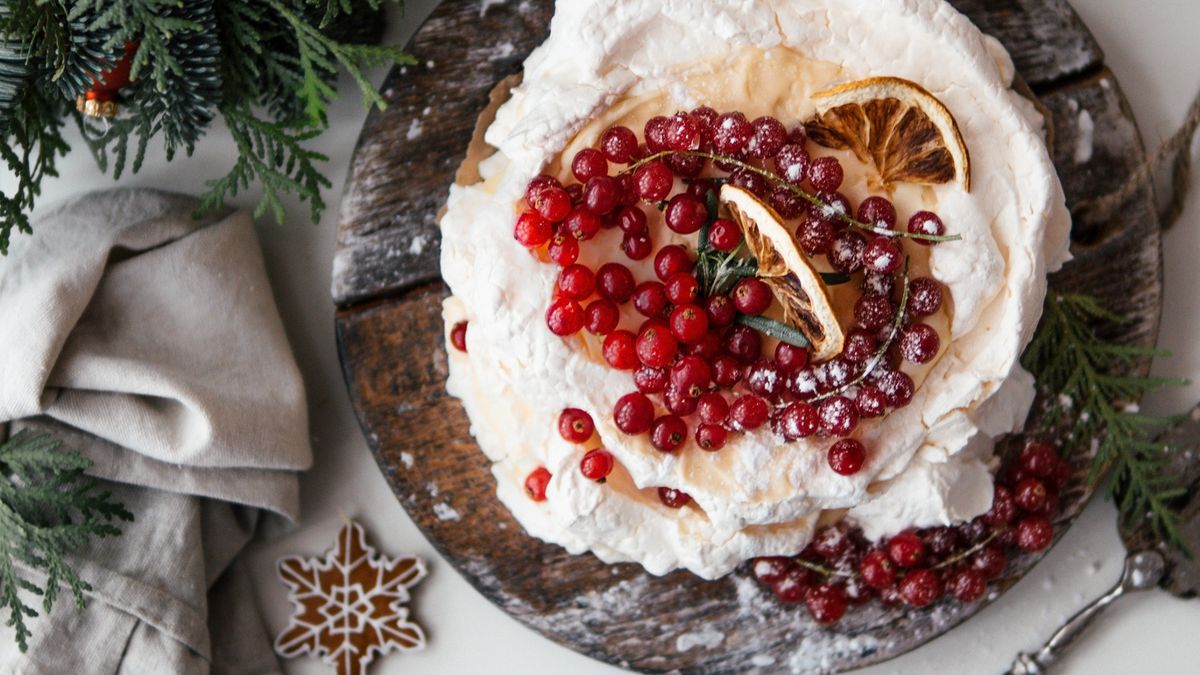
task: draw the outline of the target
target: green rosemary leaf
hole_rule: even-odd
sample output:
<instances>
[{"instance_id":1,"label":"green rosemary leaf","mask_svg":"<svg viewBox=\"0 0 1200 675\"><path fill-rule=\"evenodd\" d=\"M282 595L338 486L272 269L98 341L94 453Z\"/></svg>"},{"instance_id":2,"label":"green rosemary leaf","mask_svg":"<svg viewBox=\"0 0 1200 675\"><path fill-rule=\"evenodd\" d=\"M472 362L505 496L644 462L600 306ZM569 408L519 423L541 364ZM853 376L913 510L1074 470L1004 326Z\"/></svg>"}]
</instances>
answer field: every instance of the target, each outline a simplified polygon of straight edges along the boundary
<instances>
[{"instance_id":1,"label":"green rosemary leaf","mask_svg":"<svg viewBox=\"0 0 1200 675\"><path fill-rule=\"evenodd\" d=\"M795 329L783 323L765 317L757 316L740 315L737 319L737 323L750 327L764 334L794 346L804 348L810 346L808 339L801 333Z\"/></svg>"}]
</instances>

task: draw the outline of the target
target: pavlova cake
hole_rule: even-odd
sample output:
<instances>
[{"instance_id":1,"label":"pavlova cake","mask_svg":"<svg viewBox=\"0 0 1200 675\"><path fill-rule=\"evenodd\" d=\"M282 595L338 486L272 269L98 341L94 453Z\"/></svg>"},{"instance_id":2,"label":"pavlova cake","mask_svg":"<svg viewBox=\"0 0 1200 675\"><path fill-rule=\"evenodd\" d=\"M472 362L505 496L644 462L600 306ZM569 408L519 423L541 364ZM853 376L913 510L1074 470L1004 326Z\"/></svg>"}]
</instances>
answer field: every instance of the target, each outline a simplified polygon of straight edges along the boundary
<instances>
[{"instance_id":1,"label":"pavlova cake","mask_svg":"<svg viewBox=\"0 0 1200 675\"><path fill-rule=\"evenodd\" d=\"M527 59L522 77L485 132L493 153L479 164L477 183L453 186L442 222L442 273L452 293L443 307L450 352L448 390L463 402L479 445L492 462L499 497L531 535L610 562L635 561L657 575L680 567L713 579L754 558L756 571L784 599L812 585L810 564L789 578L795 556L858 541L860 567L872 541L923 541L913 532L965 523L994 509L994 439L1021 428L1034 397L1033 381L1018 362L1039 318L1048 274L1065 261L1069 219L1036 107L1013 91L1014 69L1004 49L943 0L572 0L558 4L548 40ZM883 547L876 576L907 565L906 550ZM1062 468L1043 456L1046 476Z\"/></svg>"}]
</instances>

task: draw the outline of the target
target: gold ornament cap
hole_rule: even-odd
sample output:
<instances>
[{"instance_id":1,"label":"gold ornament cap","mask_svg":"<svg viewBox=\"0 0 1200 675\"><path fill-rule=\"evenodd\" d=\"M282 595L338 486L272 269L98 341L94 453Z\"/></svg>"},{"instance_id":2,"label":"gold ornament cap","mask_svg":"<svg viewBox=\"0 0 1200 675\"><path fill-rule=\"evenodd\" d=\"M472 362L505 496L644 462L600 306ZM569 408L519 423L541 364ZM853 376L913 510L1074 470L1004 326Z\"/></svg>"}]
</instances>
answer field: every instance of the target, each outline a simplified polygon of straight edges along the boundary
<instances>
[{"instance_id":1,"label":"gold ornament cap","mask_svg":"<svg viewBox=\"0 0 1200 675\"><path fill-rule=\"evenodd\" d=\"M78 96L76 103L76 110L90 117L103 118L113 118L119 113L119 106L114 100L101 100L93 98L88 98L84 96Z\"/></svg>"}]
</instances>

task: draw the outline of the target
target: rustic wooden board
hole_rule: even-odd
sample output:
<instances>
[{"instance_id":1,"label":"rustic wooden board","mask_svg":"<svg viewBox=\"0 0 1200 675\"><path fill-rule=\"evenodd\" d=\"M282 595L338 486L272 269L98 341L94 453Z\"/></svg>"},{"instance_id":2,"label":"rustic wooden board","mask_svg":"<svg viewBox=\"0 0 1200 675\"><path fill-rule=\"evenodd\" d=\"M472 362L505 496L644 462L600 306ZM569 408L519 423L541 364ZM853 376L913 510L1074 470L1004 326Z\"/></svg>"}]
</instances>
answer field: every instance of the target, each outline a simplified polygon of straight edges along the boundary
<instances>
[{"instance_id":1,"label":"rustic wooden board","mask_svg":"<svg viewBox=\"0 0 1200 675\"><path fill-rule=\"evenodd\" d=\"M477 588L513 616L557 642L597 658L634 669L657 672L722 673L844 670L885 660L920 645L975 613L1023 575L1041 556L1018 557L986 600L969 607L947 602L919 611L870 607L852 612L834 629L819 629L799 610L777 604L743 571L711 583L682 572L654 578L635 565L604 565L590 555L575 556L527 536L498 501L487 461L471 439L463 409L443 391L447 367L439 305L447 292L438 279L436 215L492 85L517 70L526 53L545 37L552 0L516 0L482 9L479 0L445 0L409 46L425 65L390 75L383 89L392 107L369 117L361 136L344 198L333 287L342 362L352 401L373 452L402 504L438 549ZM958 0L955 4L1010 48L1019 69L1054 117L1054 156L1072 206L1111 192L1145 155L1131 114L1092 37L1063 0ZM1130 344L1154 344L1161 303L1161 253L1150 187L1108 218L1075 224L1074 262L1051 280L1056 289L1087 291L1135 320L1113 330ZM1088 458L1078 456L1075 487L1066 491L1061 533L1091 496L1081 477ZM465 59L462 44L474 45Z\"/></svg>"}]
</instances>

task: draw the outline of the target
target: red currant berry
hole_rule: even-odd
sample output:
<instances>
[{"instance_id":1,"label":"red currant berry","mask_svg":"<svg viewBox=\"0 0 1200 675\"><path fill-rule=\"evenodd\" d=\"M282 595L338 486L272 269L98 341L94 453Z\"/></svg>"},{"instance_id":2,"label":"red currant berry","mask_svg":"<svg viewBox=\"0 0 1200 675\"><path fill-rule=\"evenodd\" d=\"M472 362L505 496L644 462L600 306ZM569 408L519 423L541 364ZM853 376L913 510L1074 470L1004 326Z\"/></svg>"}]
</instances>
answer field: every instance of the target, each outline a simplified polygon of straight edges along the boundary
<instances>
[{"instance_id":1,"label":"red currant berry","mask_svg":"<svg viewBox=\"0 0 1200 675\"><path fill-rule=\"evenodd\" d=\"M785 388L785 378L774 363L765 359L760 359L750 366L746 375L747 388L752 392L769 400L775 400L781 395Z\"/></svg>"},{"instance_id":2,"label":"red currant berry","mask_svg":"<svg viewBox=\"0 0 1200 675\"><path fill-rule=\"evenodd\" d=\"M650 431L652 445L657 449L663 452L672 452L676 450L686 441L688 434L688 428L686 422L678 416L672 415L663 415L653 421Z\"/></svg>"},{"instance_id":3,"label":"red currant berry","mask_svg":"<svg viewBox=\"0 0 1200 675\"><path fill-rule=\"evenodd\" d=\"M531 207L544 218L552 223L562 222L570 212L572 201L569 194L561 187L551 186L538 190L528 201Z\"/></svg>"},{"instance_id":4,"label":"red currant berry","mask_svg":"<svg viewBox=\"0 0 1200 675\"><path fill-rule=\"evenodd\" d=\"M466 336L468 325L468 321L458 321L452 328L450 334L450 338L451 344L459 351L467 353Z\"/></svg>"},{"instance_id":5,"label":"red currant berry","mask_svg":"<svg viewBox=\"0 0 1200 675\"><path fill-rule=\"evenodd\" d=\"M632 298L632 302L636 311L647 317L658 317L662 315L668 303L665 287L660 282L647 281L640 284L636 287Z\"/></svg>"},{"instance_id":6,"label":"red currant berry","mask_svg":"<svg viewBox=\"0 0 1200 675\"><path fill-rule=\"evenodd\" d=\"M525 195L526 200L531 203L536 195L542 190L552 187L560 189L563 187L560 181L556 178L547 174L540 174L531 180L527 185Z\"/></svg>"},{"instance_id":7,"label":"red currant berry","mask_svg":"<svg viewBox=\"0 0 1200 675\"><path fill-rule=\"evenodd\" d=\"M982 517L983 521L990 526L998 529L1008 525L1016 517L1016 504L1010 489L997 483L994 487L993 501L990 509Z\"/></svg>"},{"instance_id":8,"label":"red currant berry","mask_svg":"<svg viewBox=\"0 0 1200 675\"><path fill-rule=\"evenodd\" d=\"M911 532L903 532L890 538L886 545L889 557L897 565L904 568L915 567L923 562L926 556L926 546L919 536Z\"/></svg>"},{"instance_id":9,"label":"red currant berry","mask_svg":"<svg viewBox=\"0 0 1200 675\"><path fill-rule=\"evenodd\" d=\"M696 429L695 438L697 444L702 450L709 451L716 451L722 448L727 440L728 432L723 426L714 424L704 423L700 423Z\"/></svg>"},{"instance_id":10,"label":"red currant berry","mask_svg":"<svg viewBox=\"0 0 1200 675\"><path fill-rule=\"evenodd\" d=\"M721 347L721 342L719 334L714 331L710 330L704 333L699 339L693 342L684 344L682 348L684 355L691 356L697 356L708 362L714 358L720 353Z\"/></svg>"},{"instance_id":11,"label":"red currant berry","mask_svg":"<svg viewBox=\"0 0 1200 675\"><path fill-rule=\"evenodd\" d=\"M868 331L877 331L891 324L895 316L895 309L890 300L884 296L867 294L859 297L854 306L854 315L857 323ZM874 345L866 357L869 358L874 352Z\"/></svg>"},{"instance_id":12,"label":"red currant berry","mask_svg":"<svg viewBox=\"0 0 1200 675\"><path fill-rule=\"evenodd\" d=\"M644 126L644 133L647 149L651 152L659 152L669 149L669 145L667 139L667 133L670 122L669 118L662 116L655 116L648 120Z\"/></svg>"},{"instance_id":13,"label":"red currant berry","mask_svg":"<svg viewBox=\"0 0 1200 675\"><path fill-rule=\"evenodd\" d=\"M684 247L672 244L662 247L655 256L654 267L656 276L664 282L676 273L689 272L693 269L694 261Z\"/></svg>"},{"instance_id":14,"label":"red currant berry","mask_svg":"<svg viewBox=\"0 0 1200 675\"><path fill-rule=\"evenodd\" d=\"M827 584L823 584L808 590L805 599L805 604L810 614L819 625L829 625L837 622L844 616L847 605L846 598L841 588Z\"/></svg>"},{"instance_id":15,"label":"red currant berry","mask_svg":"<svg viewBox=\"0 0 1200 675\"><path fill-rule=\"evenodd\" d=\"M894 408L900 408L906 406L912 399L915 387L911 377L900 371L893 370L885 372L879 379L877 385L887 398L888 405Z\"/></svg>"},{"instance_id":16,"label":"red currant berry","mask_svg":"<svg viewBox=\"0 0 1200 675\"><path fill-rule=\"evenodd\" d=\"M696 302L699 296L699 286L695 276L686 272L677 272L669 277L665 283L665 292L669 301L676 305L691 304Z\"/></svg>"},{"instance_id":17,"label":"red currant berry","mask_svg":"<svg viewBox=\"0 0 1200 675\"><path fill-rule=\"evenodd\" d=\"M747 154L756 159L768 159L776 156L787 141L788 133L787 129L778 119L768 116L764 116L755 119L751 124L753 133L746 147Z\"/></svg>"},{"instance_id":18,"label":"red currant berry","mask_svg":"<svg viewBox=\"0 0 1200 675\"><path fill-rule=\"evenodd\" d=\"M624 206L618 213L618 226L625 234L638 234L648 231L647 218L644 211L640 208L636 206Z\"/></svg>"},{"instance_id":19,"label":"red currant berry","mask_svg":"<svg viewBox=\"0 0 1200 675\"><path fill-rule=\"evenodd\" d=\"M683 178L690 179L698 177L703 171L706 162L705 158L697 156L677 155L672 155L664 158L663 161L675 174Z\"/></svg>"},{"instance_id":20,"label":"red currant berry","mask_svg":"<svg viewBox=\"0 0 1200 675\"><path fill-rule=\"evenodd\" d=\"M737 398L730 407L730 418L735 428L742 430L752 430L760 427L767 422L770 411L767 402L758 396L748 394Z\"/></svg>"},{"instance_id":21,"label":"red currant berry","mask_svg":"<svg viewBox=\"0 0 1200 675\"><path fill-rule=\"evenodd\" d=\"M701 421L708 424L717 425L723 424L727 421L729 414L729 404L723 395L717 392L709 392L700 397L698 405L698 411Z\"/></svg>"},{"instance_id":22,"label":"red currant berry","mask_svg":"<svg viewBox=\"0 0 1200 675\"><path fill-rule=\"evenodd\" d=\"M616 329L619 323L620 315L619 309L615 303L609 300L601 298L590 302L585 309L585 328L594 335L607 335Z\"/></svg>"},{"instance_id":23,"label":"red currant berry","mask_svg":"<svg viewBox=\"0 0 1200 675\"><path fill-rule=\"evenodd\" d=\"M755 277L747 277L738 282L733 291L732 295L736 308L742 313L748 315L760 315L770 306L773 296L770 288L766 283Z\"/></svg>"},{"instance_id":24,"label":"red currant berry","mask_svg":"<svg viewBox=\"0 0 1200 675\"><path fill-rule=\"evenodd\" d=\"M1015 531L1017 546L1026 551L1031 552L1042 551L1049 547L1053 539L1053 527L1049 519L1042 515L1029 515L1018 522Z\"/></svg>"},{"instance_id":25,"label":"red currant berry","mask_svg":"<svg viewBox=\"0 0 1200 675\"><path fill-rule=\"evenodd\" d=\"M591 178L599 176L607 176L608 172L607 161L601 152L593 148L586 148L579 151L572 160L572 172L575 178L581 183L587 183Z\"/></svg>"},{"instance_id":26,"label":"red currant berry","mask_svg":"<svg viewBox=\"0 0 1200 675\"><path fill-rule=\"evenodd\" d=\"M882 416L886 411L887 402L886 397L880 389L873 385L864 385L859 388L855 402L860 418L874 418Z\"/></svg>"},{"instance_id":27,"label":"red currant berry","mask_svg":"<svg viewBox=\"0 0 1200 675\"><path fill-rule=\"evenodd\" d=\"M599 147L608 161L619 164L627 164L631 162L638 145L638 141L634 132L625 126L612 126L602 134Z\"/></svg>"},{"instance_id":28,"label":"red currant berry","mask_svg":"<svg viewBox=\"0 0 1200 675\"><path fill-rule=\"evenodd\" d=\"M548 248L548 255L553 261L562 266L568 266L576 262L578 258L580 248L578 239L572 236L567 236L559 234L552 239Z\"/></svg>"},{"instance_id":29,"label":"red currant berry","mask_svg":"<svg viewBox=\"0 0 1200 675\"><path fill-rule=\"evenodd\" d=\"M588 451L580 461L580 469L585 478L598 482L604 482L613 469L614 465L614 459L610 452L603 449L598 448Z\"/></svg>"},{"instance_id":30,"label":"red currant berry","mask_svg":"<svg viewBox=\"0 0 1200 675\"><path fill-rule=\"evenodd\" d=\"M592 435L594 431L594 424L590 415L585 411L575 408L565 408L560 415L558 425L560 435L569 442L578 444L586 442Z\"/></svg>"},{"instance_id":31,"label":"red currant berry","mask_svg":"<svg viewBox=\"0 0 1200 675\"><path fill-rule=\"evenodd\" d=\"M605 338L602 349L605 360L609 365L618 370L631 370L638 367L639 363L636 350L636 337L630 331L622 330L617 330L608 334Z\"/></svg>"},{"instance_id":32,"label":"red currant berry","mask_svg":"<svg viewBox=\"0 0 1200 675\"><path fill-rule=\"evenodd\" d=\"M697 356L684 356L670 368L670 382L672 386L681 392L694 398L701 395L711 380L711 367L708 362Z\"/></svg>"},{"instance_id":33,"label":"red currant berry","mask_svg":"<svg viewBox=\"0 0 1200 675\"><path fill-rule=\"evenodd\" d=\"M803 602L807 594L810 577L810 573L802 568L793 567L786 573L782 579L772 585L773 592L779 601L790 604Z\"/></svg>"},{"instance_id":34,"label":"red currant berry","mask_svg":"<svg viewBox=\"0 0 1200 675\"><path fill-rule=\"evenodd\" d=\"M790 558L778 556L754 558L751 562L751 570L758 582L769 585L776 583L784 578L788 572L794 568L794 564Z\"/></svg>"},{"instance_id":35,"label":"red currant berry","mask_svg":"<svg viewBox=\"0 0 1200 675\"><path fill-rule=\"evenodd\" d=\"M665 211L665 224L673 231L680 234L690 234L699 230L707 220L708 212L704 202L687 193L680 193L671 199Z\"/></svg>"},{"instance_id":36,"label":"red currant berry","mask_svg":"<svg viewBox=\"0 0 1200 675\"><path fill-rule=\"evenodd\" d=\"M868 243L864 249L862 258L864 267L868 270L884 274L892 274L898 271L903 261L903 252L900 245L895 239L884 236L877 236Z\"/></svg>"},{"instance_id":37,"label":"red currant berry","mask_svg":"<svg viewBox=\"0 0 1200 675\"><path fill-rule=\"evenodd\" d=\"M788 378L786 384L788 391L801 400L807 400L812 398L819 393L820 385L817 378L815 368L810 366L799 370Z\"/></svg>"},{"instance_id":38,"label":"red currant berry","mask_svg":"<svg viewBox=\"0 0 1200 675\"><path fill-rule=\"evenodd\" d=\"M755 129L742 113L738 112L722 114L717 118L712 131L714 148L718 153L728 155L738 155L746 148L754 134Z\"/></svg>"},{"instance_id":39,"label":"red currant berry","mask_svg":"<svg viewBox=\"0 0 1200 675\"><path fill-rule=\"evenodd\" d=\"M701 106L691 111L690 116L700 125L701 133L701 147L705 147L711 144L712 131L719 115L713 108L706 106Z\"/></svg>"},{"instance_id":40,"label":"red currant berry","mask_svg":"<svg viewBox=\"0 0 1200 675\"><path fill-rule=\"evenodd\" d=\"M600 218L596 214L584 209L577 209L571 211L563 223L564 229L578 240L583 241L590 240L598 233L602 225Z\"/></svg>"},{"instance_id":41,"label":"red currant berry","mask_svg":"<svg viewBox=\"0 0 1200 675\"><path fill-rule=\"evenodd\" d=\"M913 607L920 608L932 604L942 593L942 585L937 573L927 569L918 569L907 573L900 583L899 590L904 602Z\"/></svg>"},{"instance_id":42,"label":"red currant berry","mask_svg":"<svg viewBox=\"0 0 1200 675\"><path fill-rule=\"evenodd\" d=\"M785 374L792 374L807 366L809 361L809 354L806 348L795 346L785 342L779 342L776 346L774 353L774 360L780 371Z\"/></svg>"},{"instance_id":43,"label":"red currant berry","mask_svg":"<svg viewBox=\"0 0 1200 675\"><path fill-rule=\"evenodd\" d=\"M812 436L818 431L820 423L817 409L808 403L799 401L792 403L785 407L780 415L780 425L782 434L786 440L792 441Z\"/></svg>"},{"instance_id":44,"label":"red currant berry","mask_svg":"<svg viewBox=\"0 0 1200 675\"><path fill-rule=\"evenodd\" d=\"M637 261L642 260L649 256L653 249L652 240L648 231L635 234L624 234L620 247L629 259Z\"/></svg>"},{"instance_id":45,"label":"red currant berry","mask_svg":"<svg viewBox=\"0 0 1200 675\"><path fill-rule=\"evenodd\" d=\"M731 220L725 219L717 219L711 225L708 232L709 243L717 250L728 253L736 249L742 241L742 233L739 226Z\"/></svg>"},{"instance_id":46,"label":"red currant berry","mask_svg":"<svg viewBox=\"0 0 1200 675\"><path fill-rule=\"evenodd\" d=\"M728 296L720 295L716 295L707 297L705 304L705 310L711 327L722 328L733 323L737 314L735 305Z\"/></svg>"},{"instance_id":47,"label":"red currant berry","mask_svg":"<svg viewBox=\"0 0 1200 675\"><path fill-rule=\"evenodd\" d=\"M872 334L862 329L852 329L847 335L843 349L842 356L847 361L860 364L865 363L874 355L877 347L877 341Z\"/></svg>"},{"instance_id":48,"label":"red currant berry","mask_svg":"<svg viewBox=\"0 0 1200 675\"><path fill-rule=\"evenodd\" d=\"M607 215L616 209L620 202L622 194L621 188L615 179L606 175L590 177L585 186L582 203L586 209L599 215Z\"/></svg>"},{"instance_id":49,"label":"red currant berry","mask_svg":"<svg viewBox=\"0 0 1200 675\"><path fill-rule=\"evenodd\" d=\"M866 243L863 237L854 231L846 230L836 236L827 255L827 259L835 271L848 274L858 271L862 266L862 255L866 247Z\"/></svg>"},{"instance_id":50,"label":"red currant berry","mask_svg":"<svg viewBox=\"0 0 1200 675\"><path fill-rule=\"evenodd\" d=\"M830 466L838 475L849 476L858 473L864 464L866 456L866 450L862 443L855 439L842 439L833 444L829 450L827 458Z\"/></svg>"},{"instance_id":51,"label":"red currant berry","mask_svg":"<svg viewBox=\"0 0 1200 675\"><path fill-rule=\"evenodd\" d=\"M1067 486L1072 477L1073 470L1071 464L1064 460L1060 459L1055 462L1054 468L1050 474L1046 479L1054 489L1061 490Z\"/></svg>"},{"instance_id":52,"label":"red currant berry","mask_svg":"<svg viewBox=\"0 0 1200 675\"><path fill-rule=\"evenodd\" d=\"M695 150L700 147L702 128L700 122L686 113L680 112L669 118L669 122L666 128L666 141L669 148L676 151L686 151Z\"/></svg>"},{"instance_id":53,"label":"red currant berry","mask_svg":"<svg viewBox=\"0 0 1200 675\"><path fill-rule=\"evenodd\" d=\"M814 217L810 215L799 226L796 233L797 239L801 246L808 255L813 256L827 254L831 251L838 230L833 223L825 219Z\"/></svg>"},{"instance_id":54,"label":"red currant berry","mask_svg":"<svg viewBox=\"0 0 1200 675\"><path fill-rule=\"evenodd\" d=\"M641 331L638 337L636 345L638 357L643 364L653 367L665 367L671 364L678 352L678 346L677 342L668 329L652 326Z\"/></svg>"},{"instance_id":55,"label":"red currant berry","mask_svg":"<svg viewBox=\"0 0 1200 675\"><path fill-rule=\"evenodd\" d=\"M899 344L900 353L904 359L914 363L921 364L927 363L935 357L939 349L940 339L936 330L927 324L917 323L905 328L901 334Z\"/></svg>"},{"instance_id":56,"label":"red currant berry","mask_svg":"<svg viewBox=\"0 0 1200 675\"><path fill-rule=\"evenodd\" d=\"M695 305L686 304L676 306L671 313L669 322L672 333L679 341L687 343L697 343L707 335L708 327L708 317L703 309Z\"/></svg>"},{"instance_id":57,"label":"red currant berry","mask_svg":"<svg viewBox=\"0 0 1200 675\"><path fill-rule=\"evenodd\" d=\"M863 200L859 206L857 219L862 223L885 229L894 229L897 219L896 209L890 201L885 198L877 196L872 196Z\"/></svg>"},{"instance_id":58,"label":"red currant berry","mask_svg":"<svg viewBox=\"0 0 1200 675\"><path fill-rule=\"evenodd\" d=\"M742 376L743 367L735 357L728 355L719 355L712 360L713 377L714 383L721 387L730 388L739 382Z\"/></svg>"},{"instance_id":59,"label":"red currant berry","mask_svg":"<svg viewBox=\"0 0 1200 675\"><path fill-rule=\"evenodd\" d=\"M789 144L782 147L775 157L775 164L778 175L793 185L800 185L805 179L810 159L809 155L802 144Z\"/></svg>"},{"instance_id":60,"label":"red currant berry","mask_svg":"<svg viewBox=\"0 0 1200 675\"><path fill-rule=\"evenodd\" d=\"M690 415L695 412L698 404L698 398L690 391L678 388L669 384L664 396L664 404L668 411L672 414L682 418Z\"/></svg>"},{"instance_id":61,"label":"red currant berry","mask_svg":"<svg viewBox=\"0 0 1200 675\"><path fill-rule=\"evenodd\" d=\"M676 489L664 487L659 487L657 491L661 503L669 508L676 509L682 508L691 502L691 497L685 492Z\"/></svg>"},{"instance_id":62,"label":"red currant berry","mask_svg":"<svg viewBox=\"0 0 1200 675\"><path fill-rule=\"evenodd\" d=\"M618 263L606 263L601 266L596 274L596 290L600 296L619 304L627 302L633 294L635 287L635 281L632 272L625 266Z\"/></svg>"},{"instance_id":63,"label":"red currant berry","mask_svg":"<svg viewBox=\"0 0 1200 675\"><path fill-rule=\"evenodd\" d=\"M531 248L538 247L550 240L552 233L552 224L534 211L528 211L519 215L514 228L514 238L524 246Z\"/></svg>"},{"instance_id":64,"label":"red currant berry","mask_svg":"<svg viewBox=\"0 0 1200 675\"><path fill-rule=\"evenodd\" d=\"M546 323L553 334L560 336L572 335L582 329L585 319L583 310L579 303L571 299L563 297L554 300L546 312Z\"/></svg>"},{"instance_id":65,"label":"red currant berry","mask_svg":"<svg viewBox=\"0 0 1200 675\"><path fill-rule=\"evenodd\" d=\"M858 412L853 402L842 396L834 396L820 402L818 409L821 431L827 435L841 437L849 435L858 424Z\"/></svg>"},{"instance_id":66,"label":"red currant berry","mask_svg":"<svg viewBox=\"0 0 1200 675\"><path fill-rule=\"evenodd\" d=\"M666 198L670 191L674 181L674 177L671 171L663 162L656 160L639 167L634 174L634 185L639 197L648 202L659 202Z\"/></svg>"},{"instance_id":67,"label":"red currant berry","mask_svg":"<svg viewBox=\"0 0 1200 675\"><path fill-rule=\"evenodd\" d=\"M581 300L591 296L595 289L595 274L584 265L574 264L566 267L561 271L557 281L557 289L561 296L575 300Z\"/></svg>"},{"instance_id":68,"label":"red currant berry","mask_svg":"<svg viewBox=\"0 0 1200 675\"><path fill-rule=\"evenodd\" d=\"M797 218L808 213L808 203L801 197L786 186L779 185L775 187L768 193L767 202L782 218L788 220Z\"/></svg>"},{"instance_id":69,"label":"red currant berry","mask_svg":"<svg viewBox=\"0 0 1200 675\"><path fill-rule=\"evenodd\" d=\"M1048 491L1044 483L1039 479L1031 477L1019 482L1013 492L1013 498L1017 506L1027 513L1041 513L1046 509L1048 501Z\"/></svg>"},{"instance_id":70,"label":"red currant berry","mask_svg":"<svg viewBox=\"0 0 1200 675\"><path fill-rule=\"evenodd\" d=\"M920 317L932 315L940 309L943 301L942 288L940 283L930 277L920 277L910 280L909 288L908 310L914 315Z\"/></svg>"},{"instance_id":71,"label":"red currant berry","mask_svg":"<svg viewBox=\"0 0 1200 675\"><path fill-rule=\"evenodd\" d=\"M646 366L641 366L634 372L634 382L639 391L646 394L663 392L667 387L669 380L669 372L664 368L653 368Z\"/></svg>"},{"instance_id":72,"label":"red currant berry","mask_svg":"<svg viewBox=\"0 0 1200 675\"><path fill-rule=\"evenodd\" d=\"M748 364L758 359L762 352L762 342L760 334L747 326L737 325L729 329L724 338L724 350L743 364Z\"/></svg>"},{"instance_id":73,"label":"red currant berry","mask_svg":"<svg viewBox=\"0 0 1200 675\"><path fill-rule=\"evenodd\" d=\"M836 158L827 156L813 159L809 164L807 177L814 188L819 191L830 192L837 190L842 184L844 177L844 173L840 163Z\"/></svg>"},{"instance_id":74,"label":"red currant berry","mask_svg":"<svg viewBox=\"0 0 1200 675\"><path fill-rule=\"evenodd\" d=\"M986 591L986 580L980 572L969 568L963 568L954 572L950 577L947 585L950 593L961 602L968 603L978 601Z\"/></svg>"},{"instance_id":75,"label":"red currant berry","mask_svg":"<svg viewBox=\"0 0 1200 675\"><path fill-rule=\"evenodd\" d=\"M572 205L577 206L582 202L583 192L583 185L578 183L573 183L564 187L571 201Z\"/></svg>"},{"instance_id":76,"label":"red currant berry","mask_svg":"<svg viewBox=\"0 0 1200 675\"><path fill-rule=\"evenodd\" d=\"M546 490L552 476L548 470L544 467L539 467L526 476L524 486L528 497L536 502L541 502L546 500Z\"/></svg>"},{"instance_id":77,"label":"red currant berry","mask_svg":"<svg viewBox=\"0 0 1200 675\"><path fill-rule=\"evenodd\" d=\"M1007 555L1002 547L994 544L985 547L970 558L969 566L983 575L986 580L992 580L1001 576L1007 565Z\"/></svg>"},{"instance_id":78,"label":"red currant berry","mask_svg":"<svg viewBox=\"0 0 1200 675\"><path fill-rule=\"evenodd\" d=\"M895 289L896 279L895 275L883 274L867 271L863 279L861 286L864 293L881 295L890 297L893 293Z\"/></svg>"},{"instance_id":79,"label":"red currant berry","mask_svg":"<svg viewBox=\"0 0 1200 675\"><path fill-rule=\"evenodd\" d=\"M751 171L741 168L735 168L729 177L729 184L739 187L753 194L760 199L765 199L769 191L770 186L765 177Z\"/></svg>"},{"instance_id":80,"label":"red currant berry","mask_svg":"<svg viewBox=\"0 0 1200 675\"><path fill-rule=\"evenodd\" d=\"M926 211L921 211L914 214L909 220L907 229L909 233L925 235L941 236L945 234L945 227L942 221L936 214ZM913 239L919 244L928 246L937 243L932 241L920 239Z\"/></svg>"},{"instance_id":81,"label":"red currant berry","mask_svg":"<svg viewBox=\"0 0 1200 675\"><path fill-rule=\"evenodd\" d=\"M859 568L860 574L866 584L874 589L881 590L891 587L895 582L896 572L894 563L883 550L876 549L869 552L865 555Z\"/></svg>"},{"instance_id":82,"label":"red currant berry","mask_svg":"<svg viewBox=\"0 0 1200 675\"><path fill-rule=\"evenodd\" d=\"M615 425L623 432L630 435L642 434L649 430L654 419L655 412L653 404L648 397L638 391L622 396L614 406L613 415Z\"/></svg>"},{"instance_id":83,"label":"red currant berry","mask_svg":"<svg viewBox=\"0 0 1200 675\"><path fill-rule=\"evenodd\" d=\"M1045 478L1051 475L1059 460L1057 452L1048 444L1037 441L1029 441L1022 448L1018 461L1021 468L1028 473L1039 478Z\"/></svg>"}]
</instances>

